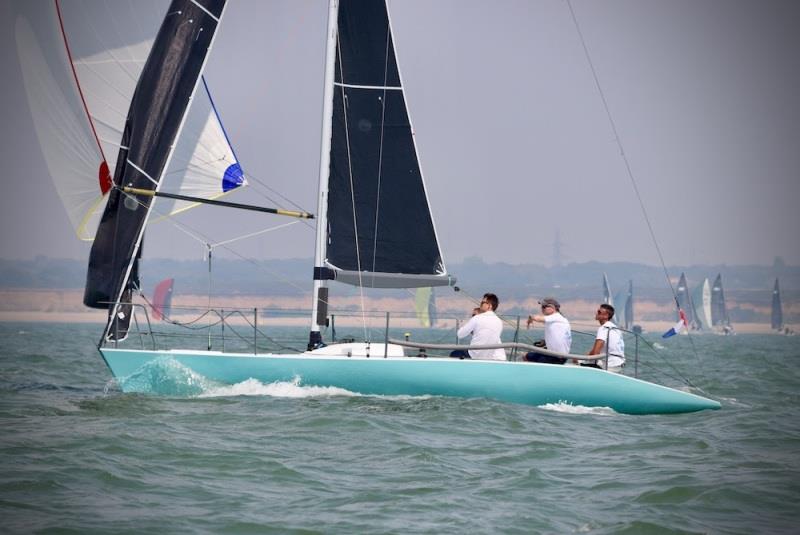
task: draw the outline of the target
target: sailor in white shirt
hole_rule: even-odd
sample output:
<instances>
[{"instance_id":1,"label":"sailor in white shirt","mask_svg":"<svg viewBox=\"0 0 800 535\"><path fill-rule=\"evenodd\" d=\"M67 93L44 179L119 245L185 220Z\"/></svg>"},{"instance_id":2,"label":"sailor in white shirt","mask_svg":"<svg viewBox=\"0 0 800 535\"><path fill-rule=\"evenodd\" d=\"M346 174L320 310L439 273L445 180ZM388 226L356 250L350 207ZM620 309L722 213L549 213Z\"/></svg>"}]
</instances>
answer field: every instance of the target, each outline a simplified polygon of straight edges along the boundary
<instances>
[{"instance_id":1,"label":"sailor in white shirt","mask_svg":"<svg viewBox=\"0 0 800 535\"><path fill-rule=\"evenodd\" d=\"M501 344L502 320L494 313L499 303L496 294L488 293L483 296L480 306L480 313L475 315L457 331L458 339L472 335L470 345L478 345ZM495 360L507 360L504 349L499 349L469 350L470 357L474 359Z\"/></svg>"},{"instance_id":2,"label":"sailor in white shirt","mask_svg":"<svg viewBox=\"0 0 800 535\"><path fill-rule=\"evenodd\" d=\"M549 297L539 302L541 306L542 315L529 315L527 323L528 328L534 322L544 323L544 332L546 349L560 353L567 354L570 352L572 339L569 321L560 313L560 304L556 299ZM538 358L534 355L528 354L525 359L539 362L564 363L566 359L561 359L547 355L545 359ZM544 355L539 355L539 357L544 357Z\"/></svg>"},{"instance_id":3,"label":"sailor in white shirt","mask_svg":"<svg viewBox=\"0 0 800 535\"><path fill-rule=\"evenodd\" d=\"M624 350L624 341L621 332L611 320L614 314L615 310L613 306L606 304L601 304L597 310L595 319L600 323L594 344L588 355L606 355L606 344L608 344L608 356L607 369L610 371L619 372L624 365L625 361Z\"/></svg>"}]
</instances>

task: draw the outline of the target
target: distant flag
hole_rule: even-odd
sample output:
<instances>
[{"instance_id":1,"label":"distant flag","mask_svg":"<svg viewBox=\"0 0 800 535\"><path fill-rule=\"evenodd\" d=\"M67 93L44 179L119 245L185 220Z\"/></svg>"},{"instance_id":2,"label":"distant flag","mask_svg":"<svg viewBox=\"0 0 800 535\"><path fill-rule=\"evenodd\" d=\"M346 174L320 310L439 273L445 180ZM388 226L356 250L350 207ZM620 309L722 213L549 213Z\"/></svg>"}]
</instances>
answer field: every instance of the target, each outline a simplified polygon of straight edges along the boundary
<instances>
[{"instance_id":1,"label":"distant flag","mask_svg":"<svg viewBox=\"0 0 800 535\"><path fill-rule=\"evenodd\" d=\"M685 314L683 310L679 308L679 321L670 329L662 335L662 338L668 338L677 334L687 326L687 322Z\"/></svg>"},{"instance_id":2,"label":"distant flag","mask_svg":"<svg viewBox=\"0 0 800 535\"><path fill-rule=\"evenodd\" d=\"M156 287L154 291L153 301L152 305L153 315L156 320L160 320L164 318L168 312L171 305L174 278L169 278L161 281Z\"/></svg>"}]
</instances>

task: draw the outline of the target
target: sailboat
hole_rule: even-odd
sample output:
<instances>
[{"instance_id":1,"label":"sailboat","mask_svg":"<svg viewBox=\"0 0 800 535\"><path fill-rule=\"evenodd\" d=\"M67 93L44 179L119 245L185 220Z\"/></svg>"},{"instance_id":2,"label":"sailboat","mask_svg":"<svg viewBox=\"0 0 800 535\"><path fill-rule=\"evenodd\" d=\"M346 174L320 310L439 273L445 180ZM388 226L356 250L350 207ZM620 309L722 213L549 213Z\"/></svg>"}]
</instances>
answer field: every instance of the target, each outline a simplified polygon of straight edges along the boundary
<instances>
[{"instance_id":1,"label":"sailboat","mask_svg":"<svg viewBox=\"0 0 800 535\"><path fill-rule=\"evenodd\" d=\"M720 334L728 335L733 333L733 329L728 314L721 277L721 274L718 274L713 284L711 291L711 323L712 327L716 328Z\"/></svg>"},{"instance_id":2,"label":"sailboat","mask_svg":"<svg viewBox=\"0 0 800 535\"><path fill-rule=\"evenodd\" d=\"M694 310L688 285L686 280L685 273L681 273L678 285L676 288L676 298L679 309L683 311L685 315L687 325L691 326L695 325ZM688 333L688 331L683 331L684 333Z\"/></svg>"},{"instance_id":3,"label":"sailboat","mask_svg":"<svg viewBox=\"0 0 800 535\"><path fill-rule=\"evenodd\" d=\"M772 294L771 313L771 328L779 333L787 335L794 335L795 331L784 324L782 304L778 278L776 277Z\"/></svg>"},{"instance_id":4,"label":"sailboat","mask_svg":"<svg viewBox=\"0 0 800 535\"><path fill-rule=\"evenodd\" d=\"M781 299L778 279L776 277L772 294L771 313L771 329L781 331L783 328L783 316Z\"/></svg>"},{"instance_id":5,"label":"sailboat","mask_svg":"<svg viewBox=\"0 0 800 535\"><path fill-rule=\"evenodd\" d=\"M614 300L607 275L606 273L603 273L602 283L603 291L602 303L604 303L609 305L614 306Z\"/></svg>"},{"instance_id":6,"label":"sailboat","mask_svg":"<svg viewBox=\"0 0 800 535\"><path fill-rule=\"evenodd\" d=\"M704 278L703 282L694 289L692 296L692 309L695 322L692 327L697 330L704 331L710 331L712 326L711 313L711 287L707 278Z\"/></svg>"},{"instance_id":7,"label":"sailboat","mask_svg":"<svg viewBox=\"0 0 800 535\"><path fill-rule=\"evenodd\" d=\"M639 325L635 324L634 307L634 300L633 281L629 280L628 290L625 302L624 311L624 327L626 330L630 330L637 334L641 334L643 328Z\"/></svg>"},{"instance_id":8,"label":"sailboat","mask_svg":"<svg viewBox=\"0 0 800 535\"><path fill-rule=\"evenodd\" d=\"M606 407L629 414L676 413L720 408L720 403L700 396L596 368L519 362L424 357L424 350L406 355L405 348L417 345L389 340L324 344L322 332L328 321L328 286L334 282L373 288L411 288L455 285L455 278L447 272L430 210L394 46L387 4L383 1L333 0L329 2L320 170L311 322L307 350L301 354L259 353L255 343L250 353L174 348L129 348L123 340L132 311L142 240L163 180L187 121L187 104L199 89L203 67L225 8L225 0L172 0L132 96L112 183L91 251L84 301L88 306L107 307L110 315L98 349L123 391L158 391L158 384L146 381L147 370L166 362L217 383L233 384L253 378L265 383L296 380L305 385L332 386L367 395L432 395L487 398L536 406L561 402L592 407ZM278 214L308 218L310 214L274 210ZM524 344L500 344L504 347L527 348Z\"/></svg>"}]
</instances>

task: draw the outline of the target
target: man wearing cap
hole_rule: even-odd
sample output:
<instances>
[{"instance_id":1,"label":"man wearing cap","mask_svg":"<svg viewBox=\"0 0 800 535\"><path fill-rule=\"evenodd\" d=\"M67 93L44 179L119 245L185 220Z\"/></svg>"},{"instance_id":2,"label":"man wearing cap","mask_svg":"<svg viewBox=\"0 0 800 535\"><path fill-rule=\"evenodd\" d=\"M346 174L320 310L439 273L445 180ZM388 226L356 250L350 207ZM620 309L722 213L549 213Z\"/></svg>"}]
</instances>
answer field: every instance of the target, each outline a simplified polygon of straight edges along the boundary
<instances>
[{"instance_id":1,"label":"man wearing cap","mask_svg":"<svg viewBox=\"0 0 800 535\"><path fill-rule=\"evenodd\" d=\"M559 353L566 354L570 352L572 338L569 321L560 313L560 304L556 299L550 297L540 300L542 314L528 315L527 328L534 322L544 323L544 332L546 349ZM525 354L525 360L536 362L559 364L564 364L567 359L534 352Z\"/></svg>"}]
</instances>

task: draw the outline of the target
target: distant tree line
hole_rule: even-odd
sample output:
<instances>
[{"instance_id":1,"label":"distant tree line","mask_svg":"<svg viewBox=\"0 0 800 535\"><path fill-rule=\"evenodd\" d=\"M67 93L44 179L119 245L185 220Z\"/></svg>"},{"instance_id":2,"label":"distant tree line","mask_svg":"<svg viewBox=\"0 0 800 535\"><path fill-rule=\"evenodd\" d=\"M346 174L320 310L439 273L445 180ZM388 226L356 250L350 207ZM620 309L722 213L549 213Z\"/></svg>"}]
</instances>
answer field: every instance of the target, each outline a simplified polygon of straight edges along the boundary
<instances>
[{"instance_id":1,"label":"distant tree line","mask_svg":"<svg viewBox=\"0 0 800 535\"><path fill-rule=\"evenodd\" d=\"M509 299L522 299L533 296L558 295L560 299L601 299L601 275L607 274L614 294L627 289L628 281L632 279L637 299L662 301L672 298L662 268L628 262L607 263L596 262L574 263L556 268L533 264L486 263L478 257L469 257L462 262L448 264L448 270L458 278L458 285L471 294L492 291ZM309 292L313 269L312 258L254 261L235 259L215 258L211 263L210 277L208 261L153 259L143 261L140 267L140 280L144 292L149 294L160 280L171 277L176 279L176 291L186 294L215 295L263 295L282 296L303 295ZM683 271L686 275L690 286L695 287L706 277L711 281L721 272L728 298L768 307L775 277L779 277L785 306L800 299L800 266L789 266L781 262L768 266L693 265L668 267L668 271L674 284ZM58 259L39 256L31 260L0 260L0 289L82 289L85 281L86 265L85 261ZM388 294L408 295L403 291ZM356 292L344 289L337 293Z\"/></svg>"}]
</instances>

